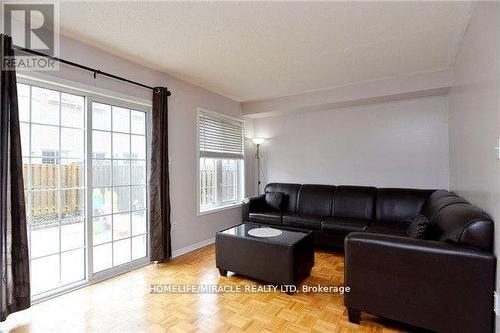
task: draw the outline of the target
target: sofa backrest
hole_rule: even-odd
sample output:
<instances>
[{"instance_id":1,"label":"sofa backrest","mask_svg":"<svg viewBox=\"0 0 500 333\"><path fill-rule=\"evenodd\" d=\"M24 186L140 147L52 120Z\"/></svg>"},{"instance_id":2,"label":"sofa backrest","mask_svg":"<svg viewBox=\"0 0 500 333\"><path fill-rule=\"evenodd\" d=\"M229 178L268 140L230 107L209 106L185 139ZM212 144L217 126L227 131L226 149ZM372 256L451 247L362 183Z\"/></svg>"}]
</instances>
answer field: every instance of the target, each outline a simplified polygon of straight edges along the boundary
<instances>
[{"instance_id":1,"label":"sofa backrest","mask_svg":"<svg viewBox=\"0 0 500 333\"><path fill-rule=\"evenodd\" d=\"M265 192L281 192L284 194L283 198L284 202L282 203L283 211L288 212L295 213L296 211L297 198L299 189L301 185L300 184L278 183L268 183L265 189Z\"/></svg>"},{"instance_id":2,"label":"sofa backrest","mask_svg":"<svg viewBox=\"0 0 500 333\"><path fill-rule=\"evenodd\" d=\"M406 189L396 188L379 188L377 191L377 195L376 218L379 220L393 221L410 222L418 215L422 213L422 210L428 198L435 190Z\"/></svg>"},{"instance_id":3,"label":"sofa backrest","mask_svg":"<svg viewBox=\"0 0 500 333\"><path fill-rule=\"evenodd\" d=\"M407 222L411 222L417 215L422 214L426 215L430 221L426 239L449 242L478 249L491 251L493 244L493 222L490 216L477 207L470 204L464 199L447 190L429 190L390 188L379 188L355 186L308 185L280 183L270 183L265 187L266 192L284 192L283 210L286 212L320 216L327 216Z\"/></svg>"},{"instance_id":4,"label":"sofa backrest","mask_svg":"<svg viewBox=\"0 0 500 333\"><path fill-rule=\"evenodd\" d=\"M435 215L442 209L447 206L460 203L468 203L466 200L458 196L451 192L444 190L438 190L431 194L423 208L422 213L423 215L427 216L430 221L432 221Z\"/></svg>"},{"instance_id":5,"label":"sofa backrest","mask_svg":"<svg viewBox=\"0 0 500 333\"><path fill-rule=\"evenodd\" d=\"M377 191L376 187L350 186L337 186L335 191L333 209L332 215L335 217L344 218L351 218L371 220L374 216Z\"/></svg>"},{"instance_id":6,"label":"sofa backrest","mask_svg":"<svg viewBox=\"0 0 500 333\"><path fill-rule=\"evenodd\" d=\"M429 199L430 201L439 199L443 197L454 196L458 196L454 193L450 191L442 189L438 189L440 190L435 190L429 197Z\"/></svg>"},{"instance_id":7,"label":"sofa backrest","mask_svg":"<svg viewBox=\"0 0 500 333\"><path fill-rule=\"evenodd\" d=\"M297 212L301 214L313 215L318 216L331 216L333 199L334 198L335 186L325 185L311 185L305 184L300 187L297 202Z\"/></svg>"},{"instance_id":8,"label":"sofa backrest","mask_svg":"<svg viewBox=\"0 0 500 333\"><path fill-rule=\"evenodd\" d=\"M493 222L489 215L484 212L480 209L468 203L458 203L447 205L436 213L429 226L429 231L426 238L436 240L449 242L462 246L466 246L488 251L492 251L493 239Z\"/></svg>"}]
</instances>

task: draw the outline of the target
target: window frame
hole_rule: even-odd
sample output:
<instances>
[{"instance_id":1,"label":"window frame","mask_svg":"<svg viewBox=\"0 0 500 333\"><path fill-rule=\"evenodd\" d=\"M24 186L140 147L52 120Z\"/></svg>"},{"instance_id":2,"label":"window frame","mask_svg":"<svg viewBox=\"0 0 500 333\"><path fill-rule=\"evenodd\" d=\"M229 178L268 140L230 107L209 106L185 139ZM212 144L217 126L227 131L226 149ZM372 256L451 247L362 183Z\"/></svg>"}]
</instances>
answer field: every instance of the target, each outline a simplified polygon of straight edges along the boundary
<instances>
[{"instance_id":1,"label":"window frame","mask_svg":"<svg viewBox=\"0 0 500 333\"><path fill-rule=\"evenodd\" d=\"M150 174L150 163L151 149L150 145L151 139L151 109L130 102L126 102L110 98L95 96L86 96L87 109L86 113L87 125L87 146L92 148L92 103L99 103L144 112L146 113L146 126L145 130L146 148L146 173L145 177L146 181L146 232L146 257L133 260L116 266L112 265L110 268L93 273L93 237L92 228L87 228L87 236L89 240L88 261L87 265L89 278L99 281L107 279L115 275L123 273L150 263L150 218L149 209L150 205L149 196L149 185L148 181ZM86 209L88 218L88 223L92 223L93 214L92 209L92 189L94 188L92 184L92 164L93 158L91 149L87 149L86 156L86 161L87 165L86 169L87 175L87 205ZM113 129L113 122L109 131L98 130L104 132L108 132L112 135L115 131ZM109 160L114 162L115 158L111 155ZM132 243L132 229L129 237ZM115 187L112 183L110 189ZM112 247L114 242L109 242ZM131 184L126 187L134 186Z\"/></svg>"},{"instance_id":2,"label":"window frame","mask_svg":"<svg viewBox=\"0 0 500 333\"><path fill-rule=\"evenodd\" d=\"M149 189L150 191L148 180L150 175L151 137L152 124L151 117L152 107L151 102L134 97L128 98L122 94L100 88L96 88L70 81L53 77L46 77L40 74L41 78L20 74L17 78L17 83L56 91L84 97L84 138L85 142L84 155L84 196L85 208L84 248L85 274L85 279L43 292L32 297L32 304L81 288L146 265L150 263L150 242ZM146 170L146 256L126 263L93 273L93 260L92 256L93 246L92 217L92 128L92 102L103 103L134 110L145 112ZM27 199L26 206L27 212L31 207L31 203ZM31 130L29 137L31 141Z\"/></svg>"},{"instance_id":3,"label":"window frame","mask_svg":"<svg viewBox=\"0 0 500 333\"><path fill-rule=\"evenodd\" d=\"M228 115L203 108L199 107L198 106L196 114L196 172L197 212L197 216L201 216L240 207L242 205L241 200L243 199L245 192L245 170L244 163L246 155L245 146L245 131L246 123L244 119ZM222 195L222 184L218 181L221 179L222 169L222 165L221 161L225 158L214 158L216 161L216 186L215 195L219 204L202 210L201 203L201 190L200 167L200 137L199 133L200 125L200 116L202 113L211 115L216 118L239 122L242 126L242 135L243 157L242 159L236 158L227 160L237 160L242 162L237 164L237 173L238 197L235 201L223 204L220 198Z\"/></svg>"},{"instance_id":4,"label":"window frame","mask_svg":"<svg viewBox=\"0 0 500 333\"><path fill-rule=\"evenodd\" d=\"M87 233L84 229L84 242L82 246L74 249L64 250L60 248L57 252L42 255L32 259L32 246L31 248L32 239L31 230L32 226L31 222L27 227L29 247L29 256L30 268L33 260L48 257L57 254L61 254L81 249L84 251L84 261L85 265L84 270L85 275L84 279L60 286L31 296L32 304L62 293L85 286L88 279L87 265L88 259L87 250L88 244ZM61 125L60 120L58 125L33 122L31 118L32 110L32 96L31 92L33 87L51 90L58 92L60 97L64 93L80 96L84 98L84 115L87 111L87 106L85 100L85 94L80 91L62 87L45 82L40 82L36 80L31 80L21 77L17 79L17 84L21 84L30 86L30 121L26 122L20 119L20 124L29 124L30 128L28 138L31 141L29 146L31 149L32 130L31 126L45 126L57 128L60 133L63 128L76 128L76 127ZM33 190L30 183L33 173L29 171L28 178L23 181L29 186L23 188L24 192L28 192L25 202L25 206L27 214L27 218L31 218L31 214ZM87 148L87 118L84 116L84 121L82 130L84 131L85 151ZM85 181L82 187L77 188L84 191L84 200L86 206L88 204L86 199L87 193L86 183L87 181L87 175L85 172L84 177ZM30 161L34 158L39 158L41 162L44 158L41 153L39 157L32 157L31 150L28 155L23 151L23 160L28 157ZM87 166L86 155L82 157L85 171ZM60 182L54 191L60 191L62 188ZM61 229L58 230L59 243L61 244ZM59 257L59 275L61 272L61 257ZM59 155L50 158L57 160L63 158ZM53 164L58 169L60 168L60 161ZM61 144L61 137L59 137L59 145L58 152L60 152ZM59 120L61 116L61 105L59 105ZM34 270L30 269L30 282ZM57 201L60 203L60 195L58 195ZM62 224L58 221L59 229ZM85 206L85 215L87 210ZM84 224L86 222L84 217ZM60 175L58 170L58 176Z\"/></svg>"}]
</instances>

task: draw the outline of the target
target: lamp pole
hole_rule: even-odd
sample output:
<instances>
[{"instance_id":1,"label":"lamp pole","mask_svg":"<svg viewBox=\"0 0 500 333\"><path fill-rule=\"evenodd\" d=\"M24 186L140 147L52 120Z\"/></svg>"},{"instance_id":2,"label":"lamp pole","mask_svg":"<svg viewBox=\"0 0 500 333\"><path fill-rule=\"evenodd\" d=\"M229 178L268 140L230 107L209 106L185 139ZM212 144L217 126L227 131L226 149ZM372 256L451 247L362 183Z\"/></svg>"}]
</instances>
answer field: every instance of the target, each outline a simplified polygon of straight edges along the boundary
<instances>
[{"instance_id":1,"label":"lamp pole","mask_svg":"<svg viewBox=\"0 0 500 333\"><path fill-rule=\"evenodd\" d=\"M260 148L260 144L256 144L256 151L257 169L257 195L261 194L260 193L260 183L261 185L260 176L260 153L259 155Z\"/></svg>"},{"instance_id":2,"label":"lamp pole","mask_svg":"<svg viewBox=\"0 0 500 333\"><path fill-rule=\"evenodd\" d=\"M253 142L256 146L256 153L255 157L257 161L257 195L260 194L260 186L261 182L260 177L260 147L263 142L267 139L263 138L253 138L252 140Z\"/></svg>"}]
</instances>

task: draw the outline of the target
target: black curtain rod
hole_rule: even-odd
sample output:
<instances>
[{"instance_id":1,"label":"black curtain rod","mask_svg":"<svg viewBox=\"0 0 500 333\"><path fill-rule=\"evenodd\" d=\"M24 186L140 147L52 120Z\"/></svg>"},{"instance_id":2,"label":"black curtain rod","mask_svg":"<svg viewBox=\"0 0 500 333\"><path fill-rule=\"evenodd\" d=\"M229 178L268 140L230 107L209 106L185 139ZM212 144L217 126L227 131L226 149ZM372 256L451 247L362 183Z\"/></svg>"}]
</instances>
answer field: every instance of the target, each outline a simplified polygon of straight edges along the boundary
<instances>
[{"instance_id":1,"label":"black curtain rod","mask_svg":"<svg viewBox=\"0 0 500 333\"><path fill-rule=\"evenodd\" d=\"M36 55L45 57L59 62L65 64L84 70L86 70L94 73L94 79L98 75L105 76L117 80L125 82L145 88L152 90L156 88L134 81L118 76L99 70L86 66L73 62L67 60L52 56L36 51L18 46L14 46L15 50ZM172 93L168 90L167 94L169 97Z\"/></svg>"}]
</instances>

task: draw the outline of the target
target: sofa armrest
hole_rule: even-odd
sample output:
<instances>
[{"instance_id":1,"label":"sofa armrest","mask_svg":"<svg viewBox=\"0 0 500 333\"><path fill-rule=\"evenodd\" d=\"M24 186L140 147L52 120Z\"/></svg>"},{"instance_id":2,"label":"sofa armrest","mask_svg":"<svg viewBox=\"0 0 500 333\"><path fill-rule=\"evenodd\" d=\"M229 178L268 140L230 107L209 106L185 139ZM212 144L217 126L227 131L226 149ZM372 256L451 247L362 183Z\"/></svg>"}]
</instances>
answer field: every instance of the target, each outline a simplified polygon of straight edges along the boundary
<instances>
[{"instance_id":1,"label":"sofa armrest","mask_svg":"<svg viewBox=\"0 0 500 333\"><path fill-rule=\"evenodd\" d=\"M250 212L254 212L258 210L260 208L265 206L265 195L260 195L258 196L250 197L243 199L242 204L242 221L248 221L249 215Z\"/></svg>"},{"instance_id":2,"label":"sofa armrest","mask_svg":"<svg viewBox=\"0 0 500 333\"><path fill-rule=\"evenodd\" d=\"M417 326L441 332L464 332L471 331L490 332L492 328L492 309L496 259L491 253L456 246L448 243L377 234L361 233L352 233L345 238L345 284L350 287L350 292L344 295L345 304L348 308L365 311L384 317L405 322Z\"/></svg>"}]
</instances>

